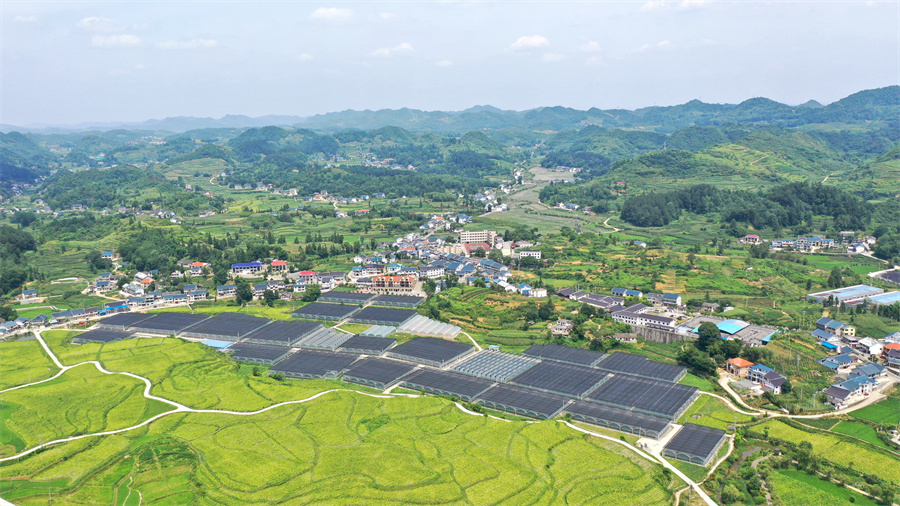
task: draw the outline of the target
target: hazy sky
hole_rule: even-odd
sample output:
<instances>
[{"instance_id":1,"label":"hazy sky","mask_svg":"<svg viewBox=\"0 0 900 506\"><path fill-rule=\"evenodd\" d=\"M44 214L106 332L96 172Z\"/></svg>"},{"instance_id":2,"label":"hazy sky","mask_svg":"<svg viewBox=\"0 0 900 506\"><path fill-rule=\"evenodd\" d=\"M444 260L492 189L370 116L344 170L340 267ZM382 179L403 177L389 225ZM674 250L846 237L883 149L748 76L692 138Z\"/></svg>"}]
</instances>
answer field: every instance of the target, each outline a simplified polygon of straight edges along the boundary
<instances>
[{"instance_id":1,"label":"hazy sky","mask_svg":"<svg viewBox=\"0 0 900 506\"><path fill-rule=\"evenodd\" d=\"M173 116L202 116L287 114L307 115L347 109L414 108L430 110L459 110L482 104L520 110L542 106L621 108L679 104L695 98L711 103L736 103L759 95L794 105L812 98L826 104L857 91L900 83L900 1L731 1L683 0L547 2L261 2L70 2L2 0L0 8L0 123L21 125L140 120Z\"/></svg>"}]
</instances>

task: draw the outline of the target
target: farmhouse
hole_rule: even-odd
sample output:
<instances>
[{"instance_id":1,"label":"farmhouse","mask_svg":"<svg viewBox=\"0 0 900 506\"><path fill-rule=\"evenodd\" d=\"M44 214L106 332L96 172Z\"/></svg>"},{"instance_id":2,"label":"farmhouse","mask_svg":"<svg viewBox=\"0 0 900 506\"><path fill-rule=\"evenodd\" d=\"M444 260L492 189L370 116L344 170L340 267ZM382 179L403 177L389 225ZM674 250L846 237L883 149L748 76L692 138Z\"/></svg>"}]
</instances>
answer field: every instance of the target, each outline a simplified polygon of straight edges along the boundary
<instances>
[{"instance_id":1,"label":"farmhouse","mask_svg":"<svg viewBox=\"0 0 900 506\"><path fill-rule=\"evenodd\" d=\"M682 306L682 297L680 294L668 293L663 294L662 302L665 306L670 307L678 307Z\"/></svg>"},{"instance_id":2,"label":"farmhouse","mask_svg":"<svg viewBox=\"0 0 900 506\"><path fill-rule=\"evenodd\" d=\"M259 262L251 262L247 263L238 263L232 264L231 270L233 274L240 275L258 273L262 270L262 264Z\"/></svg>"},{"instance_id":3,"label":"farmhouse","mask_svg":"<svg viewBox=\"0 0 900 506\"><path fill-rule=\"evenodd\" d=\"M376 293L389 294L407 294L411 293L416 283L417 279L412 276L375 276L372 280L372 288Z\"/></svg>"},{"instance_id":4,"label":"farmhouse","mask_svg":"<svg viewBox=\"0 0 900 506\"><path fill-rule=\"evenodd\" d=\"M823 317L816 321L816 325L817 329L825 331L838 336L856 336L856 328L848 324L827 317Z\"/></svg>"},{"instance_id":5,"label":"farmhouse","mask_svg":"<svg viewBox=\"0 0 900 506\"><path fill-rule=\"evenodd\" d=\"M734 358L728 359L726 363L726 370L730 373L739 377L745 377L749 372L749 368L755 365L754 363L738 357Z\"/></svg>"},{"instance_id":6,"label":"farmhouse","mask_svg":"<svg viewBox=\"0 0 900 506\"><path fill-rule=\"evenodd\" d=\"M616 321L632 325L655 328L666 329L674 329L675 325L675 320L669 317L647 314L642 313L648 308L642 304L636 304L612 313L612 317Z\"/></svg>"},{"instance_id":7,"label":"farmhouse","mask_svg":"<svg viewBox=\"0 0 900 506\"><path fill-rule=\"evenodd\" d=\"M776 372L772 369L766 366L759 364L748 367L748 377L753 383L758 384L764 389L772 392L775 394L780 394L782 385L787 381L787 378Z\"/></svg>"},{"instance_id":8,"label":"farmhouse","mask_svg":"<svg viewBox=\"0 0 900 506\"><path fill-rule=\"evenodd\" d=\"M221 298L236 297L236 285L232 285L228 284L230 285L225 285L217 286L217 297Z\"/></svg>"},{"instance_id":9,"label":"farmhouse","mask_svg":"<svg viewBox=\"0 0 900 506\"><path fill-rule=\"evenodd\" d=\"M864 352L865 354L870 355L881 356L883 349L883 344L873 338L869 337L864 337L858 341L856 348Z\"/></svg>"},{"instance_id":10,"label":"farmhouse","mask_svg":"<svg viewBox=\"0 0 900 506\"><path fill-rule=\"evenodd\" d=\"M550 325L550 330L552 335L567 335L573 330L574 324L571 320L563 319L559 319L555 324Z\"/></svg>"}]
</instances>

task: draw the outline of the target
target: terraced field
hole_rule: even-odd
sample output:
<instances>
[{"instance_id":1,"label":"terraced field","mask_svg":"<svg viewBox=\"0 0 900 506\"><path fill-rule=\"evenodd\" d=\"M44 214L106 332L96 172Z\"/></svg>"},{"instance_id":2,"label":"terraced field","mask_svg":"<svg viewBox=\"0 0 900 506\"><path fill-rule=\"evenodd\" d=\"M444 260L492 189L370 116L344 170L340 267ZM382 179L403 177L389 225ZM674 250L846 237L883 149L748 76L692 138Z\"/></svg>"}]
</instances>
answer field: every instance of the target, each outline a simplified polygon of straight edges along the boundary
<instances>
[{"instance_id":1,"label":"terraced field","mask_svg":"<svg viewBox=\"0 0 900 506\"><path fill-rule=\"evenodd\" d=\"M82 434L130 427L159 413L172 409L170 405L143 397L144 383L131 377L103 374L89 363L67 371L57 378L41 384L2 393L0 397L5 428L0 449L0 456L7 456L51 440Z\"/></svg>"},{"instance_id":2,"label":"terraced field","mask_svg":"<svg viewBox=\"0 0 900 506\"><path fill-rule=\"evenodd\" d=\"M172 338L132 339L107 344L91 343L80 345L67 345L65 340L75 334L61 331L43 333L48 344L65 365L87 360L98 360L110 371L130 372L149 379L153 385L151 393L196 409L213 409L243 411L255 411L276 403L304 398L320 391L337 388L347 388L346 383L329 380L315 380L279 382L266 376L252 376L252 367L241 366L224 355L200 344Z\"/></svg>"},{"instance_id":3,"label":"terraced field","mask_svg":"<svg viewBox=\"0 0 900 506\"><path fill-rule=\"evenodd\" d=\"M304 404L286 406L252 416L188 413L165 417L144 428L126 434L64 444L0 469L2 497L24 504L46 503L48 490L61 502L111 503L130 489L140 491L144 502L236 504L285 501L298 504L362 503L367 504L481 504L498 503L521 504L667 504L672 496L659 467L642 460L613 443L583 436L556 422L505 422L463 413L447 401L433 397L377 399L350 392L335 392Z\"/></svg>"},{"instance_id":4,"label":"terraced field","mask_svg":"<svg viewBox=\"0 0 900 506\"><path fill-rule=\"evenodd\" d=\"M874 505L879 504L867 497L805 473L797 470L779 470L768 477L766 481L770 488L773 495L780 499L783 504L833 504L850 502L860 505Z\"/></svg>"},{"instance_id":5,"label":"terraced field","mask_svg":"<svg viewBox=\"0 0 900 506\"><path fill-rule=\"evenodd\" d=\"M44 353L37 340L2 343L0 347L0 391L15 386L39 381L50 377L58 371L54 364Z\"/></svg>"},{"instance_id":6,"label":"terraced field","mask_svg":"<svg viewBox=\"0 0 900 506\"><path fill-rule=\"evenodd\" d=\"M799 444L804 441L810 442L813 447L813 453L837 465L850 467L860 472L874 475L894 483L900 483L900 466L896 457L888 453L878 451L863 444L855 444L843 441L839 437L821 433L808 432L797 429L777 420L770 420L754 428L759 431L768 426L770 437Z\"/></svg>"},{"instance_id":7,"label":"terraced field","mask_svg":"<svg viewBox=\"0 0 900 506\"><path fill-rule=\"evenodd\" d=\"M717 398L706 395L701 395L682 416L678 422L679 424L690 423L726 430L735 423L745 423L751 421L753 417L731 411L724 402Z\"/></svg>"}]
</instances>

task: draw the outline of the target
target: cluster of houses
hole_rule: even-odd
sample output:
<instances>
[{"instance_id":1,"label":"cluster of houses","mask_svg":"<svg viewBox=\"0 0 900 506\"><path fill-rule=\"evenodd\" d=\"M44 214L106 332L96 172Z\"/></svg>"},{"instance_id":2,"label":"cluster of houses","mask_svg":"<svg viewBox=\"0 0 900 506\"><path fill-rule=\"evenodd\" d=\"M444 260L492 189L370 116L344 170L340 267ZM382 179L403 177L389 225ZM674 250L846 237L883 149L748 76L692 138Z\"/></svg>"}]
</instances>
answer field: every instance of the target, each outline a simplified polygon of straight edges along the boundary
<instances>
[{"instance_id":1,"label":"cluster of houses","mask_svg":"<svg viewBox=\"0 0 900 506\"><path fill-rule=\"evenodd\" d=\"M746 378L754 384L759 386L763 390L777 395L782 393L782 388L787 378L769 367L761 364L757 364L738 357L726 360L726 370L731 374L740 378Z\"/></svg>"},{"instance_id":2,"label":"cluster of houses","mask_svg":"<svg viewBox=\"0 0 900 506\"><path fill-rule=\"evenodd\" d=\"M884 366L868 362L852 368L846 378L831 385L823 392L827 398L827 402L837 409L841 409L849 405L862 400L876 388L879 379L885 377L887 372Z\"/></svg>"},{"instance_id":3,"label":"cluster of houses","mask_svg":"<svg viewBox=\"0 0 900 506\"><path fill-rule=\"evenodd\" d=\"M864 356L882 356L886 350L894 349L900 338L900 333L891 334L880 340L872 337L860 337L856 335L856 327L828 317L823 317L816 321L816 328L810 333L818 339L823 347L832 352L839 352L842 348L846 347Z\"/></svg>"},{"instance_id":4,"label":"cluster of houses","mask_svg":"<svg viewBox=\"0 0 900 506\"><path fill-rule=\"evenodd\" d=\"M823 317L816 321L816 328L811 334L818 339L823 346L834 354L816 361L844 378L827 388L824 392L828 399L828 403L839 409L856 402L872 391L877 384L878 379L886 376L888 367L900 370L900 332L891 334L882 339L867 337L860 338L856 334L856 328L846 323L827 317ZM879 359L883 364L874 363Z\"/></svg>"},{"instance_id":5,"label":"cluster of houses","mask_svg":"<svg viewBox=\"0 0 900 506\"><path fill-rule=\"evenodd\" d=\"M806 252L813 252L821 250L838 250L845 249L848 254L866 254L872 251L876 243L876 238L872 236L857 236L855 232L843 231L841 235L841 241L820 236L799 237L794 239L775 239L770 242L772 251L787 250ZM747 244L758 244L763 242L758 235L748 234L740 242Z\"/></svg>"},{"instance_id":6,"label":"cluster of houses","mask_svg":"<svg viewBox=\"0 0 900 506\"><path fill-rule=\"evenodd\" d=\"M615 321L635 326L672 330L676 327L676 320L669 317L650 313L651 310L663 308L673 309L682 307L682 295L670 293L662 294L650 293L645 295L639 291L616 287L612 291L613 295L604 295L567 288L557 291L555 295L571 300L586 304L597 309L601 309L609 313ZM636 303L624 307L625 297L633 297L640 298L654 306L650 306L642 303Z\"/></svg>"},{"instance_id":7,"label":"cluster of houses","mask_svg":"<svg viewBox=\"0 0 900 506\"><path fill-rule=\"evenodd\" d=\"M486 212L500 212L508 210L508 206L500 202L495 191L491 189L487 189L482 193L476 193L473 197L475 201L480 203ZM509 193L509 187L502 187L502 191Z\"/></svg>"}]
</instances>

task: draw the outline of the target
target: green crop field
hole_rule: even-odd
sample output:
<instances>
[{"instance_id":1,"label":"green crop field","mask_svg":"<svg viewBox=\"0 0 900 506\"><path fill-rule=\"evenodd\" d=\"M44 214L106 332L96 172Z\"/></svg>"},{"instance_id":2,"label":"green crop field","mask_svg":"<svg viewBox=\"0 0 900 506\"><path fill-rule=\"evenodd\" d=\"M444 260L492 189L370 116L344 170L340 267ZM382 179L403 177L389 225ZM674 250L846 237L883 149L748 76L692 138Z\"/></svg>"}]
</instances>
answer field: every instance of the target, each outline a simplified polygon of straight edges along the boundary
<instances>
[{"instance_id":1,"label":"green crop field","mask_svg":"<svg viewBox=\"0 0 900 506\"><path fill-rule=\"evenodd\" d=\"M196 409L217 409L243 411L254 411L278 402L300 399L324 390L349 388L348 384L335 380L278 381L265 376L253 376L249 367L241 368L239 363L231 361L228 356L198 343L171 338L131 339L106 344L90 343L79 345L64 345L66 331L44 332L44 337L56 355L67 357L63 362L68 365L86 360L98 360L109 370L135 373L148 379L153 383L152 393ZM52 343L47 334L54 338Z\"/></svg>"},{"instance_id":2,"label":"green crop field","mask_svg":"<svg viewBox=\"0 0 900 506\"><path fill-rule=\"evenodd\" d=\"M894 425L900 423L900 398L894 397L889 397L880 402L852 412L851 416L855 418L867 420L877 423L882 424Z\"/></svg>"},{"instance_id":3,"label":"green crop field","mask_svg":"<svg viewBox=\"0 0 900 506\"><path fill-rule=\"evenodd\" d=\"M0 390L49 378L59 370L44 352L38 341L33 339L13 342L0 342Z\"/></svg>"},{"instance_id":4,"label":"green crop field","mask_svg":"<svg viewBox=\"0 0 900 506\"><path fill-rule=\"evenodd\" d=\"M282 502L320 504L476 504L497 503L520 504L668 504L680 481L666 482L658 465L641 459L615 443L584 436L556 422L529 423L500 421L463 413L446 400L433 397L378 399L340 391L300 405L284 406L259 415L174 414L130 433L64 444L0 469L0 494L23 505L46 503L48 490L61 503L123 503L129 491L140 491L144 502L219 504Z\"/></svg>"},{"instance_id":5,"label":"green crop field","mask_svg":"<svg viewBox=\"0 0 900 506\"><path fill-rule=\"evenodd\" d=\"M897 451L897 449L889 446L879 438L875 429L863 423L844 421L838 424L831 429L831 431L852 436L863 440L878 446L891 450Z\"/></svg>"},{"instance_id":6,"label":"green crop field","mask_svg":"<svg viewBox=\"0 0 900 506\"><path fill-rule=\"evenodd\" d=\"M67 371L59 377L41 384L0 394L0 403L4 408L4 425L11 435L6 437L21 440L27 449L50 440L87 433L125 428L172 408L161 402L143 397L144 383L128 376L103 374L92 365L87 364ZM23 449L4 446L0 451L3 457Z\"/></svg>"},{"instance_id":7,"label":"green crop field","mask_svg":"<svg viewBox=\"0 0 900 506\"><path fill-rule=\"evenodd\" d=\"M772 494L778 498L783 504L806 505L844 504L853 503L859 505L874 506L878 503L867 497L839 486L834 483L823 480L799 470L779 470L769 475L766 481Z\"/></svg>"},{"instance_id":8,"label":"green crop field","mask_svg":"<svg viewBox=\"0 0 900 506\"><path fill-rule=\"evenodd\" d=\"M874 475L886 480L896 483L900 482L900 468L897 464L897 459L896 455L881 452L864 444L856 444L844 441L838 437L820 432L809 432L797 429L777 420L770 420L754 428L759 431L768 426L770 437L799 444L805 441L811 442L813 449L813 453L839 466L850 467L857 471Z\"/></svg>"},{"instance_id":9,"label":"green crop field","mask_svg":"<svg viewBox=\"0 0 900 506\"><path fill-rule=\"evenodd\" d=\"M724 402L717 398L707 395L701 395L682 416L678 422L679 424L690 423L726 430L736 422L739 424L752 421L752 417L731 411Z\"/></svg>"},{"instance_id":10,"label":"green crop field","mask_svg":"<svg viewBox=\"0 0 900 506\"><path fill-rule=\"evenodd\" d=\"M702 391L709 392L716 392L720 390L720 387L716 384L704 378L688 372L679 382L681 384L695 387Z\"/></svg>"}]
</instances>

